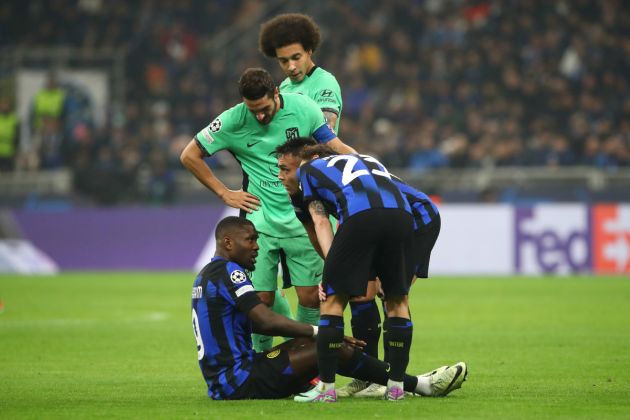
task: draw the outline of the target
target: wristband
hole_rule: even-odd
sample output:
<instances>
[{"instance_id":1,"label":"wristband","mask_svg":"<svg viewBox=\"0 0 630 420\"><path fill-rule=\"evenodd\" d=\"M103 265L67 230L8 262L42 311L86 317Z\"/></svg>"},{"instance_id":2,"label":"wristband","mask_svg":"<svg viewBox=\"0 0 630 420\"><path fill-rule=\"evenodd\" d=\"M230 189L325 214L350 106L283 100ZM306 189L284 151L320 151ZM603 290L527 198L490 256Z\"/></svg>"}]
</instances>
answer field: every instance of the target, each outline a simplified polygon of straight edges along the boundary
<instances>
[{"instance_id":1,"label":"wristband","mask_svg":"<svg viewBox=\"0 0 630 420\"><path fill-rule=\"evenodd\" d=\"M315 338L317 337L318 331L318 326L312 326L313 330L313 332L312 337Z\"/></svg>"}]
</instances>

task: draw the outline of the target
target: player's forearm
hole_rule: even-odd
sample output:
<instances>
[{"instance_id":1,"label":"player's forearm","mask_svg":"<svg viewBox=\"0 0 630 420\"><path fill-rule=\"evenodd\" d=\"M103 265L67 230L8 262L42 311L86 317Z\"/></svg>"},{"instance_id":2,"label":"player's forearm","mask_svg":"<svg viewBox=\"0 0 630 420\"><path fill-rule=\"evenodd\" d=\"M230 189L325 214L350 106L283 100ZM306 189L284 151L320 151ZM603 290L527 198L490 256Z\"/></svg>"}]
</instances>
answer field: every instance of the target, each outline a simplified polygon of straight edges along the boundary
<instances>
[{"instance_id":1,"label":"player's forearm","mask_svg":"<svg viewBox=\"0 0 630 420\"><path fill-rule=\"evenodd\" d=\"M228 191L227 187L217 178L203 160L203 155L195 143L192 140L180 156L180 160L184 167L189 171L207 188L216 194L220 197Z\"/></svg>"},{"instance_id":2,"label":"player's forearm","mask_svg":"<svg viewBox=\"0 0 630 420\"><path fill-rule=\"evenodd\" d=\"M310 241L313 247L320 256L321 258L325 258L324 254L318 241L318 239L317 234L315 230L314 225L312 222L305 222L307 223L303 223L303 224L308 235Z\"/></svg>"},{"instance_id":3,"label":"player's forearm","mask_svg":"<svg viewBox=\"0 0 630 420\"><path fill-rule=\"evenodd\" d=\"M313 326L292 320L269 310L269 313L263 319L253 323L253 328L254 332L266 335L275 336L281 336L297 338L302 337L312 337L314 333Z\"/></svg>"},{"instance_id":4,"label":"player's forearm","mask_svg":"<svg viewBox=\"0 0 630 420\"><path fill-rule=\"evenodd\" d=\"M332 244L333 239L333 235L332 228L329 221L327 217L318 217L316 220L314 217L314 230L318 244L320 249L319 251L322 258L326 258Z\"/></svg>"}]
</instances>

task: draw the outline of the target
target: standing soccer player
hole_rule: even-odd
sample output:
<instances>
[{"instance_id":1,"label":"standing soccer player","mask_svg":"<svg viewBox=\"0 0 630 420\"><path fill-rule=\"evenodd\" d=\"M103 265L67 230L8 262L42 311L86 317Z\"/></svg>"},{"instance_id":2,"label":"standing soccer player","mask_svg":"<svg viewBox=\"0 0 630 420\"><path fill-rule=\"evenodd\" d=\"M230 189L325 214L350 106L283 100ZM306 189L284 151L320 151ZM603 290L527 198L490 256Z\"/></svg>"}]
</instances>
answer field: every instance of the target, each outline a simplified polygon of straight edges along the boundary
<instances>
[{"instance_id":1,"label":"standing soccer player","mask_svg":"<svg viewBox=\"0 0 630 420\"><path fill-rule=\"evenodd\" d=\"M279 15L261 25L261 30L259 36L259 48L265 56L276 59L281 68L287 77L280 85L280 92L295 92L311 97L321 108L331 129L338 133L339 124L342 110L342 99L339 85L334 75L315 64L312 56L319 46L321 37L319 28L309 16L295 13Z\"/></svg>"},{"instance_id":2,"label":"standing soccer player","mask_svg":"<svg viewBox=\"0 0 630 420\"><path fill-rule=\"evenodd\" d=\"M321 279L323 263L312 247L303 227L296 217L282 184L278 181L275 148L291 137L310 136L342 153L355 152L352 148L345 145L327 125L320 108L307 96L292 93L280 94L269 73L262 69L246 69L239 81L239 90L243 102L223 112L194 137L181 154L181 162L204 185L220 197L226 205L240 209L242 215L252 221L260 234L259 244L261 257L252 276L252 281L263 302L272 307L278 299L277 288L278 262L286 266L285 275L289 275L297 293L299 304L297 314L298 320L316 325L319 317L318 285ZM244 171L243 189L234 191L229 189L218 179L204 162L203 158L222 150L230 150ZM262 351L271 348L272 338L256 335L254 339L255 350Z\"/></svg>"},{"instance_id":3,"label":"standing soccer player","mask_svg":"<svg viewBox=\"0 0 630 420\"><path fill-rule=\"evenodd\" d=\"M320 44L321 37L318 25L307 15L296 13L280 14L262 24L259 36L259 48L265 56L275 59L287 77L280 85L280 92L295 92L311 97L319 106L324 114L330 128L338 134L342 108L342 97L340 87L334 75L314 63L313 56ZM376 291L376 282L370 282L365 297L352 299L350 303L352 318L351 324L353 336L366 342L365 352L374 357L378 357L378 345L381 332L381 319L375 299ZM355 380L337 391L339 396L382 396L383 392L363 381Z\"/></svg>"}]
</instances>

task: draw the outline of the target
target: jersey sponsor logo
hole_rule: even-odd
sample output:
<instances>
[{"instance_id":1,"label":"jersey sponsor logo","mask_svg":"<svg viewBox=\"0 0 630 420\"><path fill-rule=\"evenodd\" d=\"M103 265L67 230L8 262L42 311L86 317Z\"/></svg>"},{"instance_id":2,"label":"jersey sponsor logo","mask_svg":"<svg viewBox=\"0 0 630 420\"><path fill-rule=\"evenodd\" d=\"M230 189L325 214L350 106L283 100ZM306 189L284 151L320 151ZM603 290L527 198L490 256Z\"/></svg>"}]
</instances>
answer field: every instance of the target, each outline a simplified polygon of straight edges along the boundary
<instances>
[{"instance_id":1,"label":"jersey sponsor logo","mask_svg":"<svg viewBox=\"0 0 630 420\"><path fill-rule=\"evenodd\" d=\"M261 180L260 182L260 186L263 188L278 188L282 186L281 182L279 181L275 181Z\"/></svg>"},{"instance_id":2,"label":"jersey sponsor logo","mask_svg":"<svg viewBox=\"0 0 630 420\"><path fill-rule=\"evenodd\" d=\"M251 285L244 285L235 291L235 293L237 297L240 297L246 293L255 291L254 287Z\"/></svg>"},{"instance_id":3,"label":"jersey sponsor logo","mask_svg":"<svg viewBox=\"0 0 630 420\"><path fill-rule=\"evenodd\" d=\"M285 130L286 138L287 140L294 139L299 137L299 131L297 127L292 127Z\"/></svg>"},{"instance_id":4,"label":"jersey sponsor logo","mask_svg":"<svg viewBox=\"0 0 630 420\"><path fill-rule=\"evenodd\" d=\"M212 132L217 132L221 129L222 125L222 123L221 121L218 117L210 123L209 127Z\"/></svg>"},{"instance_id":5,"label":"jersey sponsor logo","mask_svg":"<svg viewBox=\"0 0 630 420\"><path fill-rule=\"evenodd\" d=\"M247 143L247 147L250 148L257 144L261 142L263 140L260 140L256 141L250 143L250 142Z\"/></svg>"},{"instance_id":6,"label":"jersey sponsor logo","mask_svg":"<svg viewBox=\"0 0 630 420\"><path fill-rule=\"evenodd\" d=\"M324 98L329 98L333 96L333 91L329 89L324 89L320 91L320 96Z\"/></svg>"},{"instance_id":7,"label":"jersey sponsor logo","mask_svg":"<svg viewBox=\"0 0 630 420\"><path fill-rule=\"evenodd\" d=\"M270 359L276 358L280 353L282 351L279 349L275 350L274 350L266 354L266 357Z\"/></svg>"},{"instance_id":8,"label":"jersey sponsor logo","mask_svg":"<svg viewBox=\"0 0 630 420\"><path fill-rule=\"evenodd\" d=\"M230 278L233 283L235 284L239 284L244 282L247 280L247 276L244 272L239 270L235 270L230 274Z\"/></svg>"}]
</instances>

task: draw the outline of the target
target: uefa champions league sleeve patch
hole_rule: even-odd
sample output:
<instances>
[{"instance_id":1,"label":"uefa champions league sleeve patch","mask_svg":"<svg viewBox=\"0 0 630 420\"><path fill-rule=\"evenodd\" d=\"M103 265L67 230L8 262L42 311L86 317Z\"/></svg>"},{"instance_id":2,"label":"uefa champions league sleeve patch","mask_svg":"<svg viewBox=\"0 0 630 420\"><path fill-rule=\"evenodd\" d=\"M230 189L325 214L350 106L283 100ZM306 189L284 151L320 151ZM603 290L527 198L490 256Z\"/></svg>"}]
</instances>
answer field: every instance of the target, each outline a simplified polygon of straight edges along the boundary
<instances>
[{"instance_id":1,"label":"uefa champions league sleeve patch","mask_svg":"<svg viewBox=\"0 0 630 420\"><path fill-rule=\"evenodd\" d=\"M247 274L240 270L234 270L230 275L230 277L231 281L235 284L240 284L246 281L247 279Z\"/></svg>"},{"instance_id":2,"label":"uefa champions league sleeve patch","mask_svg":"<svg viewBox=\"0 0 630 420\"><path fill-rule=\"evenodd\" d=\"M212 132L217 132L221 129L222 125L221 119L217 117L217 118L210 123L209 127Z\"/></svg>"}]
</instances>

